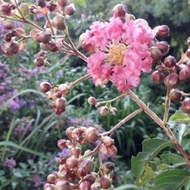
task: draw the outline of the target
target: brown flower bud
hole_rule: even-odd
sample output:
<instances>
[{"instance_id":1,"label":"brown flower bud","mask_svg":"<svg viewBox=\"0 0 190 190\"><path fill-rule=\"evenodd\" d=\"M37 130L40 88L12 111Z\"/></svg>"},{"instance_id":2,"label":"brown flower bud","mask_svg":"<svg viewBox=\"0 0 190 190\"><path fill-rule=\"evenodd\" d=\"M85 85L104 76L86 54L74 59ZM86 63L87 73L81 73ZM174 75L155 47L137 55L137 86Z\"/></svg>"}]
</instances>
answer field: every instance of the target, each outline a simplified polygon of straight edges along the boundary
<instances>
[{"instance_id":1,"label":"brown flower bud","mask_svg":"<svg viewBox=\"0 0 190 190\"><path fill-rule=\"evenodd\" d=\"M38 6L41 6L39 7L44 8L46 5L46 1L44 0L38 0Z\"/></svg>"},{"instance_id":2,"label":"brown flower bud","mask_svg":"<svg viewBox=\"0 0 190 190\"><path fill-rule=\"evenodd\" d=\"M156 43L157 47L161 50L163 56L167 54L169 50L170 46L169 45L166 41L160 41L162 42L158 42Z\"/></svg>"},{"instance_id":3,"label":"brown flower bud","mask_svg":"<svg viewBox=\"0 0 190 190\"><path fill-rule=\"evenodd\" d=\"M13 22L9 20L5 20L3 23L3 27L7 30L12 30L14 27L14 23Z\"/></svg>"},{"instance_id":4,"label":"brown flower bud","mask_svg":"<svg viewBox=\"0 0 190 190\"><path fill-rule=\"evenodd\" d=\"M113 16L116 17L123 17L124 18L126 14L127 10L127 6L126 6L122 4L119 4L115 5L112 11Z\"/></svg>"},{"instance_id":5,"label":"brown flower bud","mask_svg":"<svg viewBox=\"0 0 190 190\"><path fill-rule=\"evenodd\" d=\"M77 173L77 174L79 177L83 177L87 175L87 172L85 168L81 167L82 168L78 168Z\"/></svg>"},{"instance_id":6,"label":"brown flower bud","mask_svg":"<svg viewBox=\"0 0 190 190\"><path fill-rule=\"evenodd\" d=\"M49 91L50 91L51 87L51 84L48 82L41 82L40 85L40 91L45 93Z\"/></svg>"},{"instance_id":7,"label":"brown flower bud","mask_svg":"<svg viewBox=\"0 0 190 190\"><path fill-rule=\"evenodd\" d=\"M72 133L75 128L76 127L70 126L72 127L68 127L65 132L68 138L71 139L72 139Z\"/></svg>"},{"instance_id":8,"label":"brown flower bud","mask_svg":"<svg viewBox=\"0 0 190 190\"><path fill-rule=\"evenodd\" d=\"M95 128L91 127L88 127L90 128L87 128L86 132L86 136L84 137L88 140L86 141L92 142L96 142L99 138L99 136Z\"/></svg>"},{"instance_id":9,"label":"brown flower bud","mask_svg":"<svg viewBox=\"0 0 190 190\"><path fill-rule=\"evenodd\" d=\"M50 183L51 183L55 184L57 180L57 175L53 174L49 174L47 177L47 181Z\"/></svg>"},{"instance_id":10,"label":"brown flower bud","mask_svg":"<svg viewBox=\"0 0 190 190\"><path fill-rule=\"evenodd\" d=\"M67 102L65 98L63 97L59 98L58 97L55 101L55 107L59 109L65 109Z\"/></svg>"},{"instance_id":11,"label":"brown flower bud","mask_svg":"<svg viewBox=\"0 0 190 190\"><path fill-rule=\"evenodd\" d=\"M171 100L175 101L180 100L182 96L181 92L177 89L172 89L170 92L169 96L171 99Z\"/></svg>"},{"instance_id":12,"label":"brown flower bud","mask_svg":"<svg viewBox=\"0 0 190 190\"><path fill-rule=\"evenodd\" d=\"M91 96L91 97L88 98L88 103L91 105L96 105L97 102L95 98Z\"/></svg>"},{"instance_id":13,"label":"brown flower bud","mask_svg":"<svg viewBox=\"0 0 190 190\"><path fill-rule=\"evenodd\" d=\"M11 14L11 10L12 10L11 6L7 3L3 3L0 7L0 11L3 15L10 16Z\"/></svg>"},{"instance_id":14,"label":"brown flower bud","mask_svg":"<svg viewBox=\"0 0 190 190\"><path fill-rule=\"evenodd\" d=\"M85 169L87 173L91 173L93 171L94 165L93 161L92 160L88 158L84 158L84 159L80 161L78 168L85 168Z\"/></svg>"},{"instance_id":15,"label":"brown flower bud","mask_svg":"<svg viewBox=\"0 0 190 190\"><path fill-rule=\"evenodd\" d=\"M111 179L106 176L102 176L100 179L100 184L101 188L106 189L110 188L112 184Z\"/></svg>"},{"instance_id":16,"label":"brown flower bud","mask_svg":"<svg viewBox=\"0 0 190 190\"><path fill-rule=\"evenodd\" d=\"M34 64L38 67L40 67L44 65L45 61L44 62L44 57L39 57L41 56L37 57L34 61Z\"/></svg>"},{"instance_id":17,"label":"brown flower bud","mask_svg":"<svg viewBox=\"0 0 190 190\"><path fill-rule=\"evenodd\" d=\"M65 7L67 5L68 1L69 0L57 0L57 2L61 7Z\"/></svg>"},{"instance_id":18,"label":"brown flower bud","mask_svg":"<svg viewBox=\"0 0 190 190\"><path fill-rule=\"evenodd\" d=\"M19 51L19 46L18 42L14 41L10 42L9 42L6 47L5 49L5 53L10 56L17 54Z\"/></svg>"},{"instance_id":19,"label":"brown flower bud","mask_svg":"<svg viewBox=\"0 0 190 190\"><path fill-rule=\"evenodd\" d=\"M70 92L70 88L69 85L65 84L60 84L62 85L58 85L60 86L58 87L60 91L63 96L68 94Z\"/></svg>"},{"instance_id":20,"label":"brown flower bud","mask_svg":"<svg viewBox=\"0 0 190 190\"><path fill-rule=\"evenodd\" d=\"M167 88L177 88L180 84L180 82L178 74L174 73L172 73L168 75L164 80L164 82Z\"/></svg>"},{"instance_id":21,"label":"brown flower bud","mask_svg":"<svg viewBox=\"0 0 190 190\"><path fill-rule=\"evenodd\" d=\"M188 69L184 69L180 70L179 75L179 79L182 81L186 81L186 82L190 80L190 68Z\"/></svg>"},{"instance_id":22,"label":"brown flower bud","mask_svg":"<svg viewBox=\"0 0 190 190\"><path fill-rule=\"evenodd\" d=\"M169 36L170 34L170 30L168 26L166 25L162 25L160 26L159 27L158 34L161 36Z\"/></svg>"},{"instance_id":23,"label":"brown flower bud","mask_svg":"<svg viewBox=\"0 0 190 190\"><path fill-rule=\"evenodd\" d=\"M153 82L158 83L163 81L164 80L164 76L163 72L155 71L154 71L151 76Z\"/></svg>"},{"instance_id":24,"label":"brown flower bud","mask_svg":"<svg viewBox=\"0 0 190 190\"><path fill-rule=\"evenodd\" d=\"M65 18L63 16L57 15L53 18L52 23L53 27L57 28L59 30L65 30L66 29L66 25Z\"/></svg>"},{"instance_id":25,"label":"brown flower bud","mask_svg":"<svg viewBox=\"0 0 190 190\"><path fill-rule=\"evenodd\" d=\"M91 185L91 183L87 181L82 181L84 182L81 182L79 186L79 190L90 190L91 188L92 183Z\"/></svg>"},{"instance_id":26,"label":"brown flower bud","mask_svg":"<svg viewBox=\"0 0 190 190\"><path fill-rule=\"evenodd\" d=\"M67 148L67 140L63 139L61 139L57 141L57 146L61 149Z\"/></svg>"},{"instance_id":27,"label":"brown flower bud","mask_svg":"<svg viewBox=\"0 0 190 190\"><path fill-rule=\"evenodd\" d=\"M56 190L72 190L71 186L69 182L64 180L60 180L56 182L55 187Z\"/></svg>"},{"instance_id":28,"label":"brown flower bud","mask_svg":"<svg viewBox=\"0 0 190 190\"><path fill-rule=\"evenodd\" d=\"M46 44L50 42L52 38L52 34L48 31L40 31L36 36L35 38L37 42L38 41L39 43L43 43Z\"/></svg>"},{"instance_id":29,"label":"brown flower bud","mask_svg":"<svg viewBox=\"0 0 190 190\"><path fill-rule=\"evenodd\" d=\"M183 112L189 114L190 114L190 98L185 98L183 102L182 103L182 107L181 107Z\"/></svg>"},{"instance_id":30,"label":"brown flower bud","mask_svg":"<svg viewBox=\"0 0 190 190\"><path fill-rule=\"evenodd\" d=\"M107 147L107 155L112 156L116 156L117 154L117 148L113 145L111 145Z\"/></svg>"},{"instance_id":31,"label":"brown flower bud","mask_svg":"<svg viewBox=\"0 0 190 190\"><path fill-rule=\"evenodd\" d=\"M190 60L190 48L188 48L185 53L185 54Z\"/></svg>"},{"instance_id":32,"label":"brown flower bud","mask_svg":"<svg viewBox=\"0 0 190 190\"><path fill-rule=\"evenodd\" d=\"M155 62L160 61L163 55L161 51L158 47L154 47L154 46L150 48L151 54L151 56Z\"/></svg>"},{"instance_id":33,"label":"brown flower bud","mask_svg":"<svg viewBox=\"0 0 190 190\"><path fill-rule=\"evenodd\" d=\"M113 171L115 166L114 167L114 163L110 162L107 162L103 164L102 168L105 174L106 173L107 174Z\"/></svg>"},{"instance_id":34,"label":"brown flower bud","mask_svg":"<svg viewBox=\"0 0 190 190\"><path fill-rule=\"evenodd\" d=\"M114 145L114 139L112 139L112 138L108 136L104 136L102 139L102 141L106 147L112 145Z\"/></svg>"},{"instance_id":35,"label":"brown flower bud","mask_svg":"<svg viewBox=\"0 0 190 190\"><path fill-rule=\"evenodd\" d=\"M79 158L80 154L81 154L81 150L80 147L76 147L71 149L71 153L75 158Z\"/></svg>"},{"instance_id":36,"label":"brown flower bud","mask_svg":"<svg viewBox=\"0 0 190 190\"><path fill-rule=\"evenodd\" d=\"M78 159L72 156L66 160L66 162L67 166L71 169L73 169L78 166Z\"/></svg>"},{"instance_id":37,"label":"brown flower bud","mask_svg":"<svg viewBox=\"0 0 190 190\"><path fill-rule=\"evenodd\" d=\"M44 186L44 190L55 190L55 185L54 184L46 183Z\"/></svg>"},{"instance_id":38,"label":"brown flower bud","mask_svg":"<svg viewBox=\"0 0 190 190\"><path fill-rule=\"evenodd\" d=\"M56 9L57 5L56 3L51 0L49 1L48 1L46 6L49 10L50 11L52 12Z\"/></svg>"},{"instance_id":39,"label":"brown flower bud","mask_svg":"<svg viewBox=\"0 0 190 190\"><path fill-rule=\"evenodd\" d=\"M176 57L174 57L170 55L168 56L164 59L164 65L169 68L174 67L175 66L177 62L175 58Z\"/></svg>"},{"instance_id":40,"label":"brown flower bud","mask_svg":"<svg viewBox=\"0 0 190 190\"><path fill-rule=\"evenodd\" d=\"M109 114L109 110L107 106L102 106L101 108L100 106L99 113L101 116L107 116Z\"/></svg>"},{"instance_id":41,"label":"brown flower bud","mask_svg":"<svg viewBox=\"0 0 190 190\"><path fill-rule=\"evenodd\" d=\"M87 181L91 184L93 184L95 182L95 178L92 174L88 174L82 179L86 181Z\"/></svg>"},{"instance_id":42,"label":"brown flower bud","mask_svg":"<svg viewBox=\"0 0 190 190\"><path fill-rule=\"evenodd\" d=\"M74 15L76 11L74 3L71 3L65 7L65 14L70 16Z\"/></svg>"}]
</instances>

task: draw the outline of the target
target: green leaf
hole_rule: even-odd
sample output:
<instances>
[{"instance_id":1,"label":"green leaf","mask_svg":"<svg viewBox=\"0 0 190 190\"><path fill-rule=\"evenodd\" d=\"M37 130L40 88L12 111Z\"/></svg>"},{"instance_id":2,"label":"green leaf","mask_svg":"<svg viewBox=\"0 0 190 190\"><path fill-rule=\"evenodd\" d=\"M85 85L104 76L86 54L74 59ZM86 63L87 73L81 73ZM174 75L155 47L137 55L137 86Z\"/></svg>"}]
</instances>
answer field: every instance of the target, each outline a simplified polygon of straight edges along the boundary
<instances>
[{"instance_id":1,"label":"green leaf","mask_svg":"<svg viewBox=\"0 0 190 190\"><path fill-rule=\"evenodd\" d=\"M28 18L30 13L28 5L25 3L21 3L20 8L19 6L20 10L20 11L22 15L24 18Z\"/></svg>"},{"instance_id":2,"label":"green leaf","mask_svg":"<svg viewBox=\"0 0 190 190\"><path fill-rule=\"evenodd\" d=\"M148 163L149 162L162 150L167 147L173 145L173 143L169 141L169 142L165 140L159 139L148 139L150 140L145 140L143 143L143 151L139 153L138 154L135 158L134 155L131 160L132 168L132 170L136 178L139 179L141 178L144 172L145 168Z\"/></svg>"},{"instance_id":3,"label":"green leaf","mask_svg":"<svg viewBox=\"0 0 190 190\"><path fill-rule=\"evenodd\" d=\"M75 0L75 4L76 3L81 6L86 7L86 1L84 0Z\"/></svg>"},{"instance_id":4,"label":"green leaf","mask_svg":"<svg viewBox=\"0 0 190 190\"><path fill-rule=\"evenodd\" d=\"M8 146L13 147L17 149L20 149L26 152L30 153L34 155L39 156L42 158L50 159L49 158L49 157L44 154L40 152L37 152L22 146L16 144L10 141L1 141L0 144L0 146Z\"/></svg>"},{"instance_id":5,"label":"green leaf","mask_svg":"<svg viewBox=\"0 0 190 190\"><path fill-rule=\"evenodd\" d=\"M163 159L161 160L163 160L168 164L174 165L177 164L185 163L184 157L183 159L181 156L180 156L176 154L170 153L166 154L163 154L159 156Z\"/></svg>"},{"instance_id":6,"label":"green leaf","mask_svg":"<svg viewBox=\"0 0 190 190\"><path fill-rule=\"evenodd\" d=\"M180 112L181 111L176 111L176 113L172 115L169 119L169 122L175 122L177 124L181 123L185 123L189 124L190 122L190 118L188 114Z\"/></svg>"},{"instance_id":7,"label":"green leaf","mask_svg":"<svg viewBox=\"0 0 190 190\"><path fill-rule=\"evenodd\" d=\"M137 186L142 186L147 184L147 180L148 181L156 176L156 174L152 169L151 167L147 166L145 169L145 173L143 177L141 178L143 179L139 179L141 180L137 182Z\"/></svg>"},{"instance_id":8,"label":"green leaf","mask_svg":"<svg viewBox=\"0 0 190 190\"><path fill-rule=\"evenodd\" d=\"M187 181L188 180L190 179L190 173L184 170L176 169L174 170L166 171L162 173L155 178L155 183L154 187L152 187L148 190L178 190L182 188Z\"/></svg>"},{"instance_id":9,"label":"green leaf","mask_svg":"<svg viewBox=\"0 0 190 190\"><path fill-rule=\"evenodd\" d=\"M129 189L130 190L134 190L138 189L135 185L131 184L127 184L120 186L114 189L117 190L125 190Z\"/></svg>"}]
</instances>

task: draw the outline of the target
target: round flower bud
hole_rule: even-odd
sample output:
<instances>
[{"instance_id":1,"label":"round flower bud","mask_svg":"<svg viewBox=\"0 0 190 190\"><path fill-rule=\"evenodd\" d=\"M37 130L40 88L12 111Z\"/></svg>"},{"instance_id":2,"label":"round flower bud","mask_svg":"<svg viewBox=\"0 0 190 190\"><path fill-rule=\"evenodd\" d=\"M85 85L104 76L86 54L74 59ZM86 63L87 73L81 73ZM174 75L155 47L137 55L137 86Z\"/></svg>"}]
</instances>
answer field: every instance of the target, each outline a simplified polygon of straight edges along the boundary
<instances>
[{"instance_id":1,"label":"round flower bud","mask_svg":"<svg viewBox=\"0 0 190 190\"><path fill-rule=\"evenodd\" d=\"M12 10L8 3L5 3L1 4L0 8L0 12L4 15L9 16L11 15L11 10Z\"/></svg>"},{"instance_id":2,"label":"round flower bud","mask_svg":"<svg viewBox=\"0 0 190 190\"><path fill-rule=\"evenodd\" d=\"M3 25L4 29L8 30L12 30L14 27L14 23L13 22L9 20L5 20L3 23Z\"/></svg>"},{"instance_id":3,"label":"round flower bud","mask_svg":"<svg viewBox=\"0 0 190 190\"><path fill-rule=\"evenodd\" d=\"M150 48L151 56L155 62L160 61L163 55L162 54L161 50L157 47L154 46Z\"/></svg>"},{"instance_id":4,"label":"round flower bud","mask_svg":"<svg viewBox=\"0 0 190 190\"><path fill-rule=\"evenodd\" d=\"M68 138L71 139L72 139L72 133L75 128L76 127L70 126L72 127L68 127L65 132Z\"/></svg>"},{"instance_id":5,"label":"round flower bud","mask_svg":"<svg viewBox=\"0 0 190 190\"><path fill-rule=\"evenodd\" d=\"M114 139L112 139L112 138L108 136L104 136L102 139L102 141L106 147L112 145L114 145Z\"/></svg>"},{"instance_id":6,"label":"round flower bud","mask_svg":"<svg viewBox=\"0 0 190 190\"><path fill-rule=\"evenodd\" d=\"M38 6L41 6L39 7L44 8L46 5L46 1L44 0L38 0Z\"/></svg>"},{"instance_id":7,"label":"round flower bud","mask_svg":"<svg viewBox=\"0 0 190 190\"><path fill-rule=\"evenodd\" d=\"M87 140L87 141L91 142L95 142L99 139L99 135L97 133L96 129L92 127L90 127L86 130L86 134L85 137Z\"/></svg>"},{"instance_id":8,"label":"round flower bud","mask_svg":"<svg viewBox=\"0 0 190 190\"><path fill-rule=\"evenodd\" d=\"M76 11L74 3L71 3L65 7L65 14L70 16L74 15Z\"/></svg>"},{"instance_id":9,"label":"round flower bud","mask_svg":"<svg viewBox=\"0 0 190 190\"><path fill-rule=\"evenodd\" d=\"M14 41L10 42L9 44L5 49L5 53L10 56L17 54L19 51L19 46L18 42Z\"/></svg>"},{"instance_id":10,"label":"round flower bud","mask_svg":"<svg viewBox=\"0 0 190 190\"><path fill-rule=\"evenodd\" d=\"M182 81L186 81L186 82L190 80L190 69L182 69L181 71L180 69L179 75L179 79Z\"/></svg>"},{"instance_id":11,"label":"round flower bud","mask_svg":"<svg viewBox=\"0 0 190 190\"><path fill-rule=\"evenodd\" d=\"M74 147L76 148L72 148L71 151L71 156L72 154L75 158L79 158L79 157L81 153L81 151L80 147Z\"/></svg>"},{"instance_id":12,"label":"round flower bud","mask_svg":"<svg viewBox=\"0 0 190 190\"><path fill-rule=\"evenodd\" d=\"M170 55L168 56L164 59L164 65L169 68L174 67L175 66L177 62L175 58L176 57L174 57Z\"/></svg>"},{"instance_id":13,"label":"round flower bud","mask_svg":"<svg viewBox=\"0 0 190 190\"><path fill-rule=\"evenodd\" d=\"M63 96L68 94L70 92L70 88L69 85L65 84L60 84L62 85L58 85L60 86L58 87L60 92Z\"/></svg>"},{"instance_id":14,"label":"round flower bud","mask_svg":"<svg viewBox=\"0 0 190 190\"><path fill-rule=\"evenodd\" d=\"M169 50L170 46L169 45L166 41L160 41L162 42L158 42L156 43L157 47L161 50L163 56L167 54Z\"/></svg>"},{"instance_id":15,"label":"round flower bud","mask_svg":"<svg viewBox=\"0 0 190 190\"><path fill-rule=\"evenodd\" d=\"M48 1L46 6L49 10L50 11L52 12L53 11L56 9L57 5L56 3L52 1Z\"/></svg>"},{"instance_id":16,"label":"round flower bud","mask_svg":"<svg viewBox=\"0 0 190 190\"><path fill-rule=\"evenodd\" d=\"M84 168L78 168L77 173L77 174L79 177L83 177L87 175L86 169Z\"/></svg>"},{"instance_id":17,"label":"round flower bud","mask_svg":"<svg viewBox=\"0 0 190 190\"><path fill-rule=\"evenodd\" d=\"M66 103L67 103L66 99L63 97L59 98L58 97L55 101L55 107L59 109L62 109L66 107Z\"/></svg>"},{"instance_id":18,"label":"round flower bud","mask_svg":"<svg viewBox=\"0 0 190 190\"><path fill-rule=\"evenodd\" d=\"M111 145L105 148L107 148L107 155L112 156L116 156L117 154L117 148L113 145Z\"/></svg>"},{"instance_id":19,"label":"round flower bud","mask_svg":"<svg viewBox=\"0 0 190 190\"><path fill-rule=\"evenodd\" d=\"M79 190L90 190L91 188L92 183L91 185L91 183L87 181L82 181L84 182L81 182L79 186Z\"/></svg>"},{"instance_id":20,"label":"round flower bud","mask_svg":"<svg viewBox=\"0 0 190 190\"><path fill-rule=\"evenodd\" d=\"M106 173L107 174L113 171L115 166L114 167L114 163L110 162L107 162L103 164L102 168L105 174Z\"/></svg>"},{"instance_id":21,"label":"round flower bud","mask_svg":"<svg viewBox=\"0 0 190 190\"><path fill-rule=\"evenodd\" d=\"M61 139L57 141L57 146L61 149L67 148L67 140L63 139Z\"/></svg>"},{"instance_id":22,"label":"round flower bud","mask_svg":"<svg viewBox=\"0 0 190 190\"><path fill-rule=\"evenodd\" d=\"M55 185L55 189L58 190L72 190L71 186L69 182L64 180L59 180L61 181L57 181Z\"/></svg>"},{"instance_id":23,"label":"round flower bud","mask_svg":"<svg viewBox=\"0 0 190 190\"><path fill-rule=\"evenodd\" d=\"M126 6L122 4L119 4L115 5L112 11L113 16L116 17L123 17L124 18L126 14L127 10L127 6Z\"/></svg>"},{"instance_id":24,"label":"round flower bud","mask_svg":"<svg viewBox=\"0 0 190 190\"><path fill-rule=\"evenodd\" d=\"M102 106L101 108L100 106L99 112L101 116L107 116L109 114L109 110L107 106Z\"/></svg>"},{"instance_id":25,"label":"round flower bud","mask_svg":"<svg viewBox=\"0 0 190 190\"><path fill-rule=\"evenodd\" d=\"M94 164L92 160L88 158L83 158L85 159L81 160L78 166L78 168L83 168L87 171L85 172L88 173L88 174L92 172L94 167Z\"/></svg>"},{"instance_id":26,"label":"round flower bud","mask_svg":"<svg viewBox=\"0 0 190 190\"><path fill-rule=\"evenodd\" d=\"M42 31L38 33L35 38L37 42L46 44L50 42L52 38L52 34L48 31Z\"/></svg>"},{"instance_id":27,"label":"round flower bud","mask_svg":"<svg viewBox=\"0 0 190 190\"><path fill-rule=\"evenodd\" d=\"M40 91L45 93L49 91L50 91L51 87L51 84L48 82L41 82L40 85Z\"/></svg>"},{"instance_id":28,"label":"round flower bud","mask_svg":"<svg viewBox=\"0 0 190 190\"><path fill-rule=\"evenodd\" d=\"M61 7L65 7L67 5L68 1L69 0L57 0L57 2Z\"/></svg>"},{"instance_id":29,"label":"round flower bud","mask_svg":"<svg viewBox=\"0 0 190 190\"><path fill-rule=\"evenodd\" d=\"M189 114L190 114L190 98L185 98L183 102L182 103L182 107L181 107L183 112Z\"/></svg>"},{"instance_id":30,"label":"round flower bud","mask_svg":"<svg viewBox=\"0 0 190 190\"><path fill-rule=\"evenodd\" d=\"M44 190L55 190L55 185L54 184L46 183L44 186Z\"/></svg>"},{"instance_id":31,"label":"round flower bud","mask_svg":"<svg viewBox=\"0 0 190 190\"><path fill-rule=\"evenodd\" d=\"M67 166L71 169L73 169L78 166L78 159L72 156L73 157L68 158L66 161Z\"/></svg>"},{"instance_id":32,"label":"round flower bud","mask_svg":"<svg viewBox=\"0 0 190 190\"><path fill-rule=\"evenodd\" d=\"M47 177L47 181L50 183L54 183L54 185L57 179L57 176L54 174L49 174Z\"/></svg>"},{"instance_id":33,"label":"round flower bud","mask_svg":"<svg viewBox=\"0 0 190 190\"><path fill-rule=\"evenodd\" d=\"M63 16L57 15L53 18L52 23L53 27L57 28L59 30L65 30L66 29L66 25L65 18Z\"/></svg>"},{"instance_id":34,"label":"round flower bud","mask_svg":"<svg viewBox=\"0 0 190 190\"><path fill-rule=\"evenodd\" d=\"M86 181L87 181L92 184L95 182L95 178L92 174L88 174L82 179Z\"/></svg>"},{"instance_id":35,"label":"round flower bud","mask_svg":"<svg viewBox=\"0 0 190 190\"><path fill-rule=\"evenodd\" d=\"M164 76L163 72L158 71L154 71L151 76L153 82L158 83L163 81L164 80Z\"/></svg>"},{"instance_id":36,"label":"round flower bud","mask_svg":"<svg viewBox=\"0 0 190 190\"><path fill-rule=\"evenodd\" d=\"M89 97L88 99L88 103L91 105L96 105L97 102L95 98L93 97Z\"/></svg>"},{"instance_id":37,"label":"round flower bud","mask_svg":"<svg viewBox=\"0 0 190 190\"><path fill-rule=\"evenodd\" d=\"M100 184L101 188L106 189L110 188L112 184L111 179L106 176L102 176L100 179Z\"/></svg>"},{"instance_id":38,"label":"round flower bud","mask_svg":"<svg viewBox=\"0 0 190 190\"><path fill-rule=\"evenodd\" d=\"M38 67L40 67L44 65L45 61L44 62L44 57L40 57L42 56L38 57L34 60L34 64Z\"/></svg>"},{"instance_id":39,"label":"round flower bud","mask_svg":"<svg viewBox=\"0 0 190 190\"><path fill-rule=\"evenodd\" d=\"M180 85L180 81L178 75L179 74L173 73L169 74L164 80L164 82L167 88L176 88Z\"/></svg>"},{"instance_id":40,"label":"round flower bud","mask_svg":"<svg viewBox=\"0 0 190 190\"><path fill-rule=\"evenodd\" d=\"M170 92L169 96L171 99L171 100L175 101L180 100L182 96L181 92L177 89L172 89Z\"/></svg>"},{"instance_id":41,"label":"round flower bud","mask_svg":"<svg viewBox=\"0 0 190 190\"><path fill-rule=\"evenodd\" d=\"M161 36L169 36L170 34L170 30L168 26L166 25L162 25L159 27L158 34Z\"/></svg>"}]
</instances>

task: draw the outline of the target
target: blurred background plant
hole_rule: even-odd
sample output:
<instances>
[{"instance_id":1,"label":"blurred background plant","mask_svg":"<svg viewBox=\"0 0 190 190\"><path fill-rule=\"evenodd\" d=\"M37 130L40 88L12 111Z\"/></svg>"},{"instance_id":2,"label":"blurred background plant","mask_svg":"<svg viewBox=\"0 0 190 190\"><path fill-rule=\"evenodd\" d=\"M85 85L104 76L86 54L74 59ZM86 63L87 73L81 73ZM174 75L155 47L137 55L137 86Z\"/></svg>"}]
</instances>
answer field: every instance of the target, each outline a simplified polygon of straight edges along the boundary
<instances>
[{"instance_id":1,"label":"blurred background plant","mask_svg":"<svg viewBox=\"0 0 190 190\"><path fill-rule=\"evenodd\" d=\"M0 160L0 188L3 190L18 190L22 189L41 190L46 179L47 174L56 169L56 159L61 154L56 145L58 139L65 137L64 130L71 125L80 125L100 127L107 131L125 116L134 111L137 107L136 103L126 97L114 103L114 105L118 110L117 115L102 117L98 115L98 111L93 107L89 107L87 100L90 95L96 97L98 101L112 99L117 95L117 91L112 85L108 84L105 90L93 85L90 79L77 85L68 96L68 104L66 112L58 116L53 113L50 103L46 97L39 90L39 85L41 81L52 81L57 84L73 81L86 73L85 63L77 58L72 56L64 55L58 55L49 57L48 64L39 68L33 64L34 54L39 51L39 46L32 42L27 44L26 50L17 56L7 58L1 52L0 73ZM77 11L73 19L68 20L71 37L76 45L78 42L78 36L87 29L92 22L99 19L107 20L111 14L112 7L118 3L125 3L128 7L128 11L138 17L146 19L152 27L161 24L165 24L169 25L171 31L171 35L163 40L167 40L171 46L169 54L173 54L179 56L184 49L186 40L189 34L190 28L189 24L190 20L189 14L190 8L190 4L189 0L169 0L165 1L149 0L126 0L122 2L118 0L110 1L106 0L94 2L93 0L83 1L75 0ZM151 137L160 137L164 138L162 131L154 124L152 120L142 113L124 125L113 135L118 149L118 157L105 159L112 159L116 162L115 185L120 186L127 182L133 184L134 179L131 173L130 162L131 156L136 154L142 150L142 141ZM151 80L149 75L143 75L141 84L135 91L144 102L149 104L158 115L162 116L165 89L164 85L158 87ZM3 25L0 25L1 37L0 41L3 41ZM171 114L176 109L176 105L172 103ZM40 23L44 17L35 18ZM187 83L184 88L186 91L190 90ZM18 22L14 24L23 27ZM136 189L132 185L130 189Z\"/></svg>"}]
</instances>

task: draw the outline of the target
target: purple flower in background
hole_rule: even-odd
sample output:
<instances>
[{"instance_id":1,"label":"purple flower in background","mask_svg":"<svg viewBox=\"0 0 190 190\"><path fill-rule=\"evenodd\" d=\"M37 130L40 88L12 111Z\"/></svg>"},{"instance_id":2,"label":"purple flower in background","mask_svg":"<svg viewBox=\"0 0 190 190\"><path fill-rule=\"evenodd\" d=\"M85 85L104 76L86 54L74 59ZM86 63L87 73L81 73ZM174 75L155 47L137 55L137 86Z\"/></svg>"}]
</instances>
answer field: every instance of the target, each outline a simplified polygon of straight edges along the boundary
<instances>
[{"instance_id":1,"label":"purple flower in background","mask_svg":"<svg viewBox=\"0 0 190 190\"><path fill-rule=\"evenodd\" d=\"M8 167L12 168L16 166L16 163L14 159L12 158L8 159L10 158L5 158L5 163Z\"/></svg>"},{"instance_id":2,"label":"purple flower in background","mask_svg":"<svg viewBox=\"0 0 190 190\"><path fill-rule=\"evenodd\" d=\"M36 187L42 184L42 181L39 175L37 174L36 173L33 177L34 186Z\"/></svg>"},{"instance_id":3,"label":"purple flower in background","mask_svg":"<svg viewBox=\"0 0 190 190\"><path fill-rule=\"evenodd\" d=\"M60 151L62 152L59 152L55 158L54 158L57 163L61 157L66 157L67 159L70 155L71 151L69 148L65 148Z\"/></svg>"}]
</instances>

